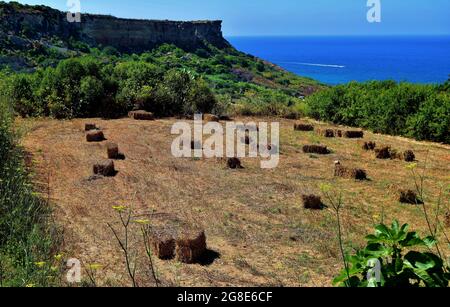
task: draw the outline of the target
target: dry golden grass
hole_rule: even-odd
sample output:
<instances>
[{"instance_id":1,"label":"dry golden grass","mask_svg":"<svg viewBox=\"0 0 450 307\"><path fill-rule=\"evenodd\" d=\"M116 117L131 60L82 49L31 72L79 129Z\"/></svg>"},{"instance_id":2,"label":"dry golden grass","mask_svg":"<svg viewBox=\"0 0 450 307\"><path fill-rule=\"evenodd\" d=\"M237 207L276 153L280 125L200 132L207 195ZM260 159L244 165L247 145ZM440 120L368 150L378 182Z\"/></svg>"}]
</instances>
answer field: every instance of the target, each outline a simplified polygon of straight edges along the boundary
<instances>
[{"instance_id":1,"label":"dry golden grass","mask_svg":"<svg viewBox=\"0 0 450 307\"><path fill-rule=\"evenodd\" d=\"M36 160L36 173L43 178L50 174L51 196L57 222L65 229L65 255L80 259L84 263L97 263L103 265L99 273L99 285L129 285L121 252L107 224L117 222L117 215L112 206L125 205L158 223L184 221L205 229L208 247L221 255L210 265L186 265L171 261L156 260L156 266L161 282L165 285L204 286L330 286L332 279L342 267L336 236L336 224L331 210L310 211L303 208L301 195L306 194L321 195L319 186L324 182L343 192L343 231L346 248L361 246L364 237L383 216L388 223L394 218L410 223L413 228L426 234L426 224L420 207L399 204L397 190L414 188L410 171L406 169L407 163L399 160L376 160L373 153L362 150L362 142L371 141L400 150L414 150L420 168L427 158L426 201L435 204L440 184L450 184L450 147L438 144L412 141L404 138L379 135L366 132L364 140L320 137L313 132L298 132L293 129L295 121L281 120L281 158L279 167L273 170L261 170L258 159L242 159L245 170L231 170L226 167L226 160L214 159L176 159L169 153L172 140L170 129L175 120L171 119L144 122L125 119L107 121L98 119L62 121L43 119L25 122L29 130L22 143ZM106 139L118 144L127 159L114 162L118 173L115 177L90 180L93 163L100 158L106 158L105 142L88 144L85 139L84 126L85 122L94 122L104 131ZM367 170L370 181L359 181L333 178L335 160L340 160L343 165ZM304 144L324 144L333 151L327 156L304 154L301 149ZM137 273L140 284L152 285L143 269ZM135 247L140 247L138 227L133 227ZM328 126L312 121L303 120L323 128ZM245 122L256 118L238 118ZM267 121L271 119L261 118L256 121ZM444 203L448 209L448 197Z\"/></svg>"}]
</instances>

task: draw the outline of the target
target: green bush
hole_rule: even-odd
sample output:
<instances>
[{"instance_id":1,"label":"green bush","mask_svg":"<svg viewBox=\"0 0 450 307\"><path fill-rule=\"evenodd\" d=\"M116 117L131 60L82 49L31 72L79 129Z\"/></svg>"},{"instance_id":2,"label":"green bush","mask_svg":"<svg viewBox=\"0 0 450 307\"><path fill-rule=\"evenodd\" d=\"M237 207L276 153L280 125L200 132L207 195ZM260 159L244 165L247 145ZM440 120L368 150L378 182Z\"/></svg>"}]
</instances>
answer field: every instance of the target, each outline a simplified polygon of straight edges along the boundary
<instances>
[{"instance_id":1,"label":"green bush","mask_svg":"<svg viewBox=\"0 0 450 307\"><path fill-rule=\"evenodd\" d=\"M341 85L321 91L307 98L308 110L310 116L320 120L329 121L333 123L360 127L370 129L376 132L396 135L411 136L421 140L429 140L449 143L449 120L450 106L449 102L450 94L446 92L441 92L438 86L430 85L419 85L404 83L396 83L392 81L373 82L359 83L353 82L345 85Z\"/></svg>"},{"instance_id":2,"label":"green bush","mask_svg":"<svg viewBox=\"0 0 450 307\"><path fill-rule=\"evenodd\" d=\"M375 234L366 237L367 245L364 249L358 251L353 255L347 257L347 266L334 281L335 284L354 287L418 287L422 286L431 287L448 287L450 275L442 259L430 251L436 245L436 240L432 237L421 238L416 232L408 232L409 226L406 224L400 227L398 221L394 221L391 227L381 224L376 227ZM420 250L429 250L424 252Z\"/></svg>"}]
</instances>

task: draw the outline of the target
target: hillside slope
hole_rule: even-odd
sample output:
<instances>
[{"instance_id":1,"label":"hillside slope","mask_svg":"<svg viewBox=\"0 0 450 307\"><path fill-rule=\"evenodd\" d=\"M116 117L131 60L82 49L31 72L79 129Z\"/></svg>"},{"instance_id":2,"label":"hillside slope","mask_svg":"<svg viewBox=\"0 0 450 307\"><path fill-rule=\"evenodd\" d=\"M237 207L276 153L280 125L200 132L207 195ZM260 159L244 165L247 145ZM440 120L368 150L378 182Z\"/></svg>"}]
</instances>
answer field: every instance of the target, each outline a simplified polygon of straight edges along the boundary
<instances>
[{"instance_id":1,"label":"hillside slope","mask_svg":"<svg viewBox=\"0 0 450 307\"><path fill-rule=\"evenodd\" d=\"M258 159L243 159L244 170L229 170L224 161L216 159L179 159L171 156L170 147L174 137L170 132L174 119L143 122L126 119L114 120L78 119L69 121L45 120L29 120L22 122L29 132L23 141L24 146L33 155L36 183L49 180L51 196L57 223L64 227L65 240L64 255L79 258L85 265L94 263L101 266L96 272L99 285L129 285L122 253L106 223L110 223L119 229L118 216L112 207L122 205L134 209L133 219L150 219L152 225L186 222L205 228L210 257L206 263L190 265L181 264L174 260L155 262L158 274L163 285L202 286L330 286L332 279L342 267L336 235L336 223L332 210L312 211L304 209L300 199L303 194L321 194L320 185L326 183L343 193L344 206L342 212L343 235L346 249L358 247L373 225L383 220L389 222L396 218L422 233L428 233L421 206L399 204L398 189L414 188L414 182L406 162L395 160L377 160L372 152L366 152L361 147L361 141L341 138L328 139L311 132L294 132L293 127L294 121L281 120L281 158L279 167L272 170L261 170ZM450 178L450 147L367 132L364 141L369 140L401 150L413 149L417 157L419 168L427 167L425 181L426 201L435 206L441 184L448 185ZM92 180L92 164L97 160L106 157L105 143L87 144L84 135L84 123L94 121L102 128L108 141L116 141L127 159L116 162L117 176ZM370 180L361 182L333 177L334 160L340 160L344 165L366 169ZM300 150L304 144L326 144L333 152L325 156L305 154ZM132 246L142 248L138 224L132 224ZM143 285L153 285L142 265L138 271L138 280ZM236 118L245 122L264 120L268 118ZM309 121L318 128L329 127L321 123ZM448 208L448 197L441 206ZM145 258L142 254L139 259L143 263Z\"/></svg>"}]
</instances>

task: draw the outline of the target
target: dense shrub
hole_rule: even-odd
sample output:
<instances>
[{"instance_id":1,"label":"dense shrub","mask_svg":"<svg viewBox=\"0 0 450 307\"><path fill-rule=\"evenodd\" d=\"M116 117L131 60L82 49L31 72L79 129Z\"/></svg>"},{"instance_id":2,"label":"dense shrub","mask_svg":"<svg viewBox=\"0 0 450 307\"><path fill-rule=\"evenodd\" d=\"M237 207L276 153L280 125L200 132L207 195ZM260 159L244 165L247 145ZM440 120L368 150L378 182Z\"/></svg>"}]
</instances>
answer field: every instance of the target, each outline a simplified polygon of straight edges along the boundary
<instances>
[{"instance_id":1,"label":"dense shrub","mask_svg":"<svg viewBox=\"0 0 450 307\"><path fill-rule=\"evenodd\" d=\"M117 117L122 116L132 109L146 109L160 116L199 112L210 112L214 108L216 100L207 83L197 75L185 69L170 69L165 72L160 66L137 59L129 60L117 63L110 61L103 62L93 57L74 58L62 61L54 68L41 69L32 74L13 74L1 77L6 83L4 92L14 103L14 108L17 113L23 116L33 116L46 115L58 118L91 117L99 116L106 117Z\"/></svg>"},{"instance_id":2,"label":"dense shrub","mask_svg":"<svg viewBox=\"0 0 450 307\"><path fill-rule=\"evenodd\" d=\"M307 98L308 114L315 118L335 123L361 127L371 129L376 132L414 137L420 140L424 139L449 143L450 139L449 133L450 125L449 115L450 111L450 94L433 85L419 85L404 83L396 83L392 81L374 82L364 83L351 83L330 88L315 94Z\"/></svg>"}]
</instances>

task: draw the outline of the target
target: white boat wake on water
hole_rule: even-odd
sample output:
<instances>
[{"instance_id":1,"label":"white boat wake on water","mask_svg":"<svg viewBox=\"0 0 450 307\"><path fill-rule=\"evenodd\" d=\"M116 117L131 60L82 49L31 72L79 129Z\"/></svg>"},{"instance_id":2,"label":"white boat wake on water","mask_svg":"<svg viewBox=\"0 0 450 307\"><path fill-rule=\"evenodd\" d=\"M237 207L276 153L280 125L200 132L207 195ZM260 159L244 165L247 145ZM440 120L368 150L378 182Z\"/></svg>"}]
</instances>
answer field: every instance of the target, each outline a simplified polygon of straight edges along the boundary
<instances>
[{"instance_id":1,"label":"white boat wake on water","mask_svg":"<svg viewBox=\"0 0 450 307\"><path fill-rule=\"evenodd\" d=\"M279 62L282 64L288 64L299 65L310 66L323 67L340 68L345 68L345 66L344 65L340 65L324 64L307 63L299 62Z\"/></svg>"}]
</instances>

